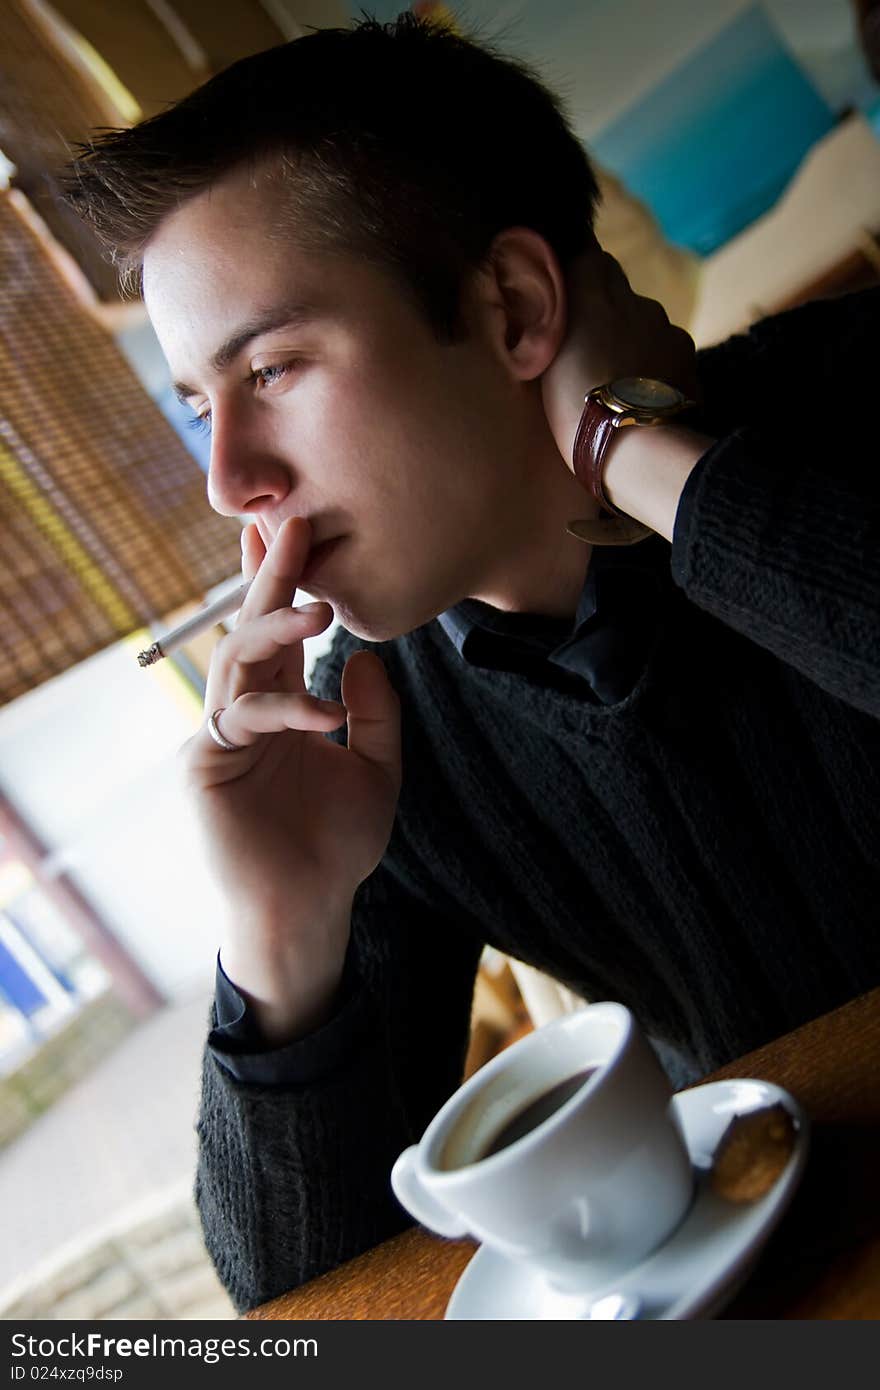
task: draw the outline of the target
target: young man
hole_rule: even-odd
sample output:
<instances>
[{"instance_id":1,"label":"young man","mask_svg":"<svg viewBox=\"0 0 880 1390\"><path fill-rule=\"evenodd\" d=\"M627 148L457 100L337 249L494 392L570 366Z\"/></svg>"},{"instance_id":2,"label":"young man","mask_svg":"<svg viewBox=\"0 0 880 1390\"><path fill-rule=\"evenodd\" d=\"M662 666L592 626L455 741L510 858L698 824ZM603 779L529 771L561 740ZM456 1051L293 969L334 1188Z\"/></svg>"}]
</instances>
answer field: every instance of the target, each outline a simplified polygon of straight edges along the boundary
<instances>
[{"instance_id":1,"label":"young man","mask_svg":"<svg viewBox=\"0 0 880 1390\"><path fill-rule=\"evenodd\" d=\"M859 418L872 386L878 295L805 307L695 359L691 342L653 302L638 297L590 233L595 187L588 163L548 95L522 71L476 46L413 22L320 33L236 65L164 115L102 140L78 162L76 201L125 267L142 267L146 303L182 395L212 430L210 500L221 512L244 516L243 571L255 579L234 631L218 645L207 689L208 722L187 748L192 794L225 896L216 1015L205 1056L198 1194L208 1244L238 1307L251 1306L358 1253L406 1224L388 1186L391 1164L460 1081L475 970L484 942L532 963L588 998L620 998L638 1013L679 1085L877 984L878 950L878 484ZM327 626L333 606L345 629L306 691L300 642ZM630 417L663 422L613 430L614 400ZM319 603L291 608L296 585ZM632 546L595 544L637 533Z\"/></svg>"}]
</instances>

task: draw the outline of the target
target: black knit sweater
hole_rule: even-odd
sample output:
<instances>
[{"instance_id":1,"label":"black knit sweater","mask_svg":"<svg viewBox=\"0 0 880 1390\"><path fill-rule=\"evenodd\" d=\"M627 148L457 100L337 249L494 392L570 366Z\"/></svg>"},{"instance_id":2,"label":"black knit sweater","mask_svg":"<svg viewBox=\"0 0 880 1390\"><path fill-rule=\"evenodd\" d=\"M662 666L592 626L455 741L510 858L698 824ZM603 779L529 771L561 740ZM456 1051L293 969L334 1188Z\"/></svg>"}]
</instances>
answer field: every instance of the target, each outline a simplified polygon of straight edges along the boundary
<instances>
[{"instance_id":1,"label":"black knit sweater","mask_svg":"<svg viewBox=\"0 0 880 1390\"><path fill-rule=\"evenodd\" d=\"M698 1075L880 983L878 928L880 763L880 501L876 441L865 431L860 402L873 402L880 291L798 309L700 356L704 427L717 437L677 518L673 547L652 538L664 592L656 644L630 696L609 707L524 675L467 666L436 622L378 648L403 706L404 784L389 851L357 895L342 1012L313 1040L308 1064L298 1068L294 1044L288 1086L237 1082L206 1052L197 1191L208 1246L238 1307L252 1306L350 1257L408 1223L389 1190L390 1165L460 1082L475 969L486 942L551 974L587 998L623 1000L650 1032L691 1054ZM343 633L312 681L319 694L336 694L345 657L360 644Z\"/></svg>"}]
</instances>

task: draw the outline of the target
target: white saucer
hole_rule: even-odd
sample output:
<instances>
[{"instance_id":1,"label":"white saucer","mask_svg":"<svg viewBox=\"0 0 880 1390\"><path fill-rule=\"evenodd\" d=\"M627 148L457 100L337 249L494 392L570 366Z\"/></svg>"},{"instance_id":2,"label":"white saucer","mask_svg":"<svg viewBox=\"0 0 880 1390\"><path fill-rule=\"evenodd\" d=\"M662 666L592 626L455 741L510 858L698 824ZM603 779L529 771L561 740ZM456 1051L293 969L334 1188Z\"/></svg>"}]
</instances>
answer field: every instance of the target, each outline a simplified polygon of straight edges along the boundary
<instances>
[{"instance_id":1,"label":"white saucer","mask_svg":"<svg viewBox=\"0 0 880 1390\"><path fill-rule=\"evenodd\" d=\"M607 1297L611 1308L618 1293L626 1304L633 1300L635 1317L676 1320L712 1317L732 1298L747 1277L771 1231L779 1221L795 1191L805 1166L809 1127L806 1115L791 1094L769 1083L749 1078L709 1083L678 1094L673 1098L697 1176L695 1197L690 1210L671 1237L636 1268L606 1281L595 1280L576 1295L563 1295L552 1290L534 1269L481 1246L466 1268L453 1293L444 1317L457 1320L581 1320L596 1316L595 1301ZM735 1203L714 1195L706 1179L717 1144L733 1117L780 1101L796 1121L796 1139L789 1162L768 1194L750 1203Z\"/></svg>"}]
</instances>

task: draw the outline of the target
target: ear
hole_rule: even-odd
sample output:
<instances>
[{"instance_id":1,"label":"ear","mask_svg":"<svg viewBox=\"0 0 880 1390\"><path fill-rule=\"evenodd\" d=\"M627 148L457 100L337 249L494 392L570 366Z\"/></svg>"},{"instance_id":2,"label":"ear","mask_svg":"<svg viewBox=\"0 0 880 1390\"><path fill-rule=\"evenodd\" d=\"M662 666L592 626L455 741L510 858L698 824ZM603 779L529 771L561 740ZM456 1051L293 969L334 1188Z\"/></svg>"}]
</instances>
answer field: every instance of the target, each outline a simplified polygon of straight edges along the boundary
<instances>
[{"instance_id":1,"label":"ear","mask_svg":"<svg viewBox=\"0 0 880 1390\"><path fill-rule=\"evenodd\" d=\"M544 373L559 351L566 330L566 295L565 280L555 253L547 241L536 232L527 228L510 228L499 234L493 242L476 286L481 314L495 350L515 379L522 381L536 380Z\"/></svg>"}]
</instances>

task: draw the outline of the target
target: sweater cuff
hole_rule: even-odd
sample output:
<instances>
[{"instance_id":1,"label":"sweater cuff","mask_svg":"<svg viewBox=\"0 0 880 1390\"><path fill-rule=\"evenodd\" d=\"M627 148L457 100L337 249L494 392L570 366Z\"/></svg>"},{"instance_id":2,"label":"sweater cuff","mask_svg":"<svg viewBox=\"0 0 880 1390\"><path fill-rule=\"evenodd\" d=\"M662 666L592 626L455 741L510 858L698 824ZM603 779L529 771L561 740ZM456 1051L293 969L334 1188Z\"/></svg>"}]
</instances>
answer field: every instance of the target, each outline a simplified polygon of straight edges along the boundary
<instances>
[{"instance_id":1,"label":"sweater cuff","mask_svg":"<svg viewBox=\"0 0 880 1390\"><path fill-rule=\"evenodd\" d=\"M673 573L675 569L675 558L676 550L685 549L687 542L685 538L690 534L700 481L715 446L714 444L699 460L690 473L680 496L674 523L673 538Z\"/></svg>"},{"instance_id":2,"label":"sweater cuff","mask_svg":"<svg viewBox=\"0 0 880 1390\"><path fill-rule=\"evenodd\" d=\"M245 1000L223 970L218 952L215 983L214 1024L209 1033L208 1047L221 1069L240 1082L265 1086L285 1087L311 1085L324 1080L346 1061L364 1030L366 1015L365 999L349 949L343 973L337 1009L331 1018L313 1033L278 1047L265 1041Z\"/></svg>"},{"instance_id":3,"label":"sweater cuff","mask_svg":"<svg viewBox=\"0 0 880 1390\"><path fill-rule=\"evenodd\" d=\"M674 525L671 559L671 572L677 585L694 596L713 582L719 570L719 556L730 549L731 538L748 553L753 543L749 530L760 529L766 499L753 491L767 486L767 468L757 461L742 432L737 431L713 443L690 473L681 496Z\"/></svg>"}]
</instances>

